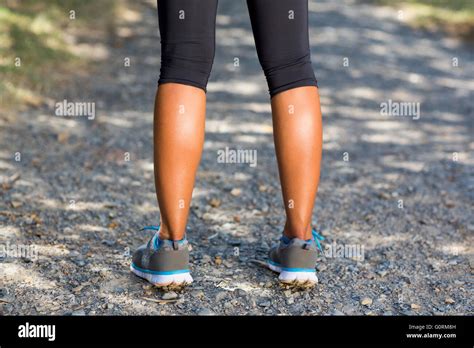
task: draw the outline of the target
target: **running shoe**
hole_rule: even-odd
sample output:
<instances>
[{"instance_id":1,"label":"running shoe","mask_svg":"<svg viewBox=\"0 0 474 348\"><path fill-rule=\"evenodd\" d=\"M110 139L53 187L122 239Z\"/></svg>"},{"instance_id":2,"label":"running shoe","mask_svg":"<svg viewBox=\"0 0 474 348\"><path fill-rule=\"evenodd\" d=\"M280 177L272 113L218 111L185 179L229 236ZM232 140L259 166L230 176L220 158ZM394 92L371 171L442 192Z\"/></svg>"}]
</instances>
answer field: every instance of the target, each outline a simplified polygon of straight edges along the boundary
<instances>
[{"instance_id":1,"label":"running shoe","mask_svg":"<svg viewBox=\"0 0 474 348\"><path fill-rule=\"evenodd\" d=\"M162 240L159 237L159 226L148 226L142 229L156 231L148 243L141 246L134 252L130 268L133 273L140 277L145 279L157 287L174 286L178 287L188 285L193 281L189 271L189 257L190 245L185 237L180 241Z\"/></svg>"},{"instance_id":2,"label":"running shoe","mask_svg":"<svg viewBox=\"0 0 474 348\"><path fill-rule=\"evenodd\" d=\"M306 240L295 238L291 239L285 236L280 237L280 243L272 248L269 253L268 267L272 270L279 273L279 281L285 284L307 286L314 286L318 281L315 269L318 249L322 251L320 241L325 239L316 230L312 230L312 239Z\"/></svg>"}]
</instances>

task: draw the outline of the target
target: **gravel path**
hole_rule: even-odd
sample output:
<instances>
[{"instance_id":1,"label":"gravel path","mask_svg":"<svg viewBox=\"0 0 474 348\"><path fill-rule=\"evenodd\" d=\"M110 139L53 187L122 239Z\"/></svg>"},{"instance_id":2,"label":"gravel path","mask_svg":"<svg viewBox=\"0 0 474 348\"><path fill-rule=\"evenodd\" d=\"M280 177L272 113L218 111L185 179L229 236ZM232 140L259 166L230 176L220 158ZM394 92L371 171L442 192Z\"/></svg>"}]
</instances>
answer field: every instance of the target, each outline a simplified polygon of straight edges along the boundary
<instances>
[{"instance_id":1,"label":"gravel path","mask_svg":"<svg viewBox=\"0 0 474 348\"><path fill-rule=\"evenodd\" d=\"M180 293L162 293L129 273L129 252L149 238L149 232L139 232L141 226L158 222L153 181L152 150L152 109L159 64L156 10L152 1L135 2L141 20L123 24L121 33L129 35L110 48L108 62L77 88L63 90L55 100L96 102L96 119L54 116L54 106L22 113L12 123L0 116L0 169L1 173L0 240L11 252L1 263L0 312L4 314L152 314L292 314L327 315L474 314L472 299L473 239L473 163L472 150L473 118L473 49L446 37L414 31L397 18L397 10L348 1L310 1L311 40L314 66L321 88L324 119L324 166L314 219L326 238L325 251L318 263L320 283L314 290L302 291L280 288L273 273L261 266L270 245L278 238L284 220L272 137L267 88L256 57L245 1L220 0L217 35L219 42L208 94L207 134L204 153L195 189L188 235L193 246L192 259L193 286ZM258 150L258 165L218 163L216 151L225 147ZM420 117L382 115L380 104L387 101L420 103ZM19 259L11 251L24 244L31 255ZM358 261L350 257L350 251L360 251ZM124 58L130 57L131 67L124 67ZM234 57L239 57L239 67L234 66Z\"/></svg>"}]
</instances>

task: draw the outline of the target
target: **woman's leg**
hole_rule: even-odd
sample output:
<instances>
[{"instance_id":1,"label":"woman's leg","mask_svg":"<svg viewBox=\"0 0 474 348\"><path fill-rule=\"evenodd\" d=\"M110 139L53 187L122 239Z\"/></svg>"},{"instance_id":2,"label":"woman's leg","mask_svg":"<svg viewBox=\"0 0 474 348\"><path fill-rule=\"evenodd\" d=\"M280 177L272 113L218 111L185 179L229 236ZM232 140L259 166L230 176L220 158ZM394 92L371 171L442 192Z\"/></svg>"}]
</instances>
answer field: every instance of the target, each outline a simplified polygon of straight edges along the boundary
<instances>
[{"instance_id":1,"label":"woman's leg","mask_svg":"<svg viewBox=\"0 0 474 348\"><path fill-rule=\"evenodd\" d=\"M154 234L149 241L134 252L130 268L133 273L157 286L168 286L173 284L179 286L190 284L193 280L189 268L189 245L184 236L193 188L195 175L200 159L204 138L204 129L206 100L205 91L214 56L214 37L217 0L158 0L158 10L161 40L161 67L158 91L156 95L154 121L154 161L156 193L160 209L161 225L159 232Z\"/></svg>"},{"instance_id":2,"label":"woman's leg","mask_svg":"<svg viewBox=\"0 0 474 348\"><path fill-rule=\"evenodd\" d=\"M160 80L155 103L154 128L154 160L156 193L160 209L161 220L160 239L181 240L184 236L196 171L198 167L203 146L206 102L205 90L213 62L215 45L215 25L217 6L217 0L158 0L158 8L162 55Z\"/></svg>"},{"instance_id":3,"label":"woman's leg","mask_svg":"<svg viewBox=\"0 0 474 348\"><path fill-rule=\"evenodd\" d=\"M156 96L154 122L154 166L156 193L160 209L161 220L160 239L181 240L184 236L194 183L196 171L199 165L204 139L204 134L206 99L204 90L195 87L173 83L167 83L159 86Z\"/></svg>"},{"instance_id":4,"label":"woman's leg","mask_svg":"<svg viewBox=\"0 0 474 348\"><path fill-rule=\"evenodd\" d=\"M284 234L289 237L294 237L307 240L311 238L312 229L311 224L313 207L316 196L319 181L322 144L322 124L318 90L315 86L296 88L279 93L272 98L272 110L274 129L274 137L284 201L287 218L284 230ZM294 109L294 114L288 111Z\"/></svg>"},{"instance_id":5,"label":"woman's leg","mask_svg":"<svg viewBox=\"0 0 474 348\"><path fill-rule=\"evenodd\" d=\"M311 238L311 225L312 213L319 180L322 143L322 123L317 85L311 65L308 31L308 0L247 0L258 56L267 80L272 101L272 111L274 127L274 137L280 176L287 219L283 233L288 237L306 240Z\"/></svg>"}]
</instances>

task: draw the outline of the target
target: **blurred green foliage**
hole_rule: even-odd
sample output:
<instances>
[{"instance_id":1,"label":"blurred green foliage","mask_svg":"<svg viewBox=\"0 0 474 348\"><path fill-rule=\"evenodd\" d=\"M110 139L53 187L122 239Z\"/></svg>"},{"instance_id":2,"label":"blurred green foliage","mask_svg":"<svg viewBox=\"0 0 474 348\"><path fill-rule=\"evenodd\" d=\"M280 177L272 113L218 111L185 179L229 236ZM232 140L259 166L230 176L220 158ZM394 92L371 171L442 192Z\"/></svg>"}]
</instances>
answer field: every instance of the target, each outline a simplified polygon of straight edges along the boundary
<instances>
[{"instance_id":1,"label":"blurred green foliage","mask_svg":"<svg viewBox=\"0 0 474 348\"><path fill-rule=\"evenodd\" d=\"M29 0L5 0L0 5L0 109L8 109L14 106L24 104L41 104L42 95L47 93L64 79L62 72L67 71L73 71L85 65L84 59L77 57L72 50L73 42L72 37L84 32L105 33L109 30L115 19L118 1L110 0L49 0L45 1Z\"/></svg>"},{"instance_id":2,"label":"blurred green foliage","mask_svg":"<svg viewBox=\"0 0 474 348\"><path fill-rule=\"evenodd\" d=\"M415 26L430 28L441 28L453 34L470 39L474 37L474 0L400 0L396 1L392 0L374 0L371 2L381 3L385 5L401 7L407 9L410 13L411 21Z\"/></svg>"}]
</instances>

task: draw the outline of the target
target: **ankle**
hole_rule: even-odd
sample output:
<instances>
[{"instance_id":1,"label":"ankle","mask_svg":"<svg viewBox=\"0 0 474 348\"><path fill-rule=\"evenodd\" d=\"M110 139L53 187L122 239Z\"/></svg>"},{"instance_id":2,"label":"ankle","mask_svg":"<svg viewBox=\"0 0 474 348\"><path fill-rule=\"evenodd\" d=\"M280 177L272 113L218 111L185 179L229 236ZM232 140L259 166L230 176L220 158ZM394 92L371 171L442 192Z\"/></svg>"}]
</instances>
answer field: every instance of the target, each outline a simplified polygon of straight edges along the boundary
<instances>
[{"instance_id":1,"label":"ankle","mask_svg":"<svg viewBox=\"0 0 474 348\"><path fill-rule=\"evenodd\" d=\"M308 240L312 238L312 229L310 225L305 227L291 227L286 224L283 233L283 235L291 239L296 238L304 240Z\"/></svg>"},{"instance_id":2,"label":"ankle","mask_svg":"<svg viewBox=\"0 0 474 348\"><path fill-rule=\"evenodd\" d=\"M179 232L164 225L163 224L158 232L157 230L157 234L160 240L167 240L178 241L183 239L185 235L184 231L180 232Z\"/></svg>"}]
</instances>

